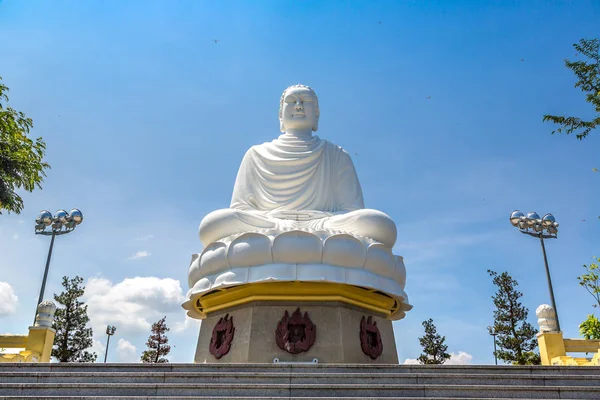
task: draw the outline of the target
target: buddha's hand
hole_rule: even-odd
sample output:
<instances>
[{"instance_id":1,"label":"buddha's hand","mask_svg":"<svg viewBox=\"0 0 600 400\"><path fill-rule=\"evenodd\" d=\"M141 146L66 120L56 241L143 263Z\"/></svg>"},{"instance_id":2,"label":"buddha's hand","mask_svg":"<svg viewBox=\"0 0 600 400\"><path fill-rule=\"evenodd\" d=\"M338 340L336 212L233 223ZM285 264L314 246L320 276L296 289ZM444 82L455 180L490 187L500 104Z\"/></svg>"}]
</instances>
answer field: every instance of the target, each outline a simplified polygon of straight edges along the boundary
<instances>
[{"instance_id":1,"label":"buddha's hand","mask_svg":"<svg viewBox=\"0 0 600 400\"><path fill-rule=\"evenodd\" d=\"M308 221L312 220L319 219L331 216L332 214L316 210L277 210L267 213L267 216L274 218L290 220L299 221Z\"/></svg>"}]
</instances>

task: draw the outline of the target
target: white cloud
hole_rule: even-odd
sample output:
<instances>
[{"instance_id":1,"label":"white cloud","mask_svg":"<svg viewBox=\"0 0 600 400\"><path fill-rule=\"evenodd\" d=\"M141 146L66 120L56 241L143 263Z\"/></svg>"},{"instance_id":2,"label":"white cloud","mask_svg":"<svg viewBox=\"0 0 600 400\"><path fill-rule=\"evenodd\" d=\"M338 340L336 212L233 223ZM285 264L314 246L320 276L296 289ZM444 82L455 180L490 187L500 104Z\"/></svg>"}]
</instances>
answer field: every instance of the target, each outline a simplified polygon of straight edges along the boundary
<instances>
[{"instance_id":1,"label":"white cloud","mask_svg":"<svg viewBox=\"0 0 600 400\"><path fill-rule=\"evenodd\" d=\"M131 260L133 260L142 258L147 257L151 255L151 253L145 250L141 250L139 251L138 251L133 255L128 258Z\"/></svg>"},{"instance_id":2,"label":"white cloud","mask_svg":"<svg viewBox=\"0 0 600 400\"><path fill-rule=\"evenodd\" d=\"M97 357L96 362L103 362L106 348L105 344L98 340L94 339L93 338L93 343L91 347L87 350L91 353L96 353Z\"/></svg>"},{"instance_id":3,"label":"white cloud","mask_svg":"<svg viewBox=\"0 0 600 400\"><path fill-rule=\"evenodd\" d=\"M488 240L493 237L493 233L477 233L475 234L455 234L437 237L433 239L406 241L395 246L394 249L404 256L405 260L409 260L411 266L423 263L431 263L432 261L444 259L456 254L459 249L472 247Z\"/></svg>"},{"instance_id":4,"label":"white cloud","mask_svg":"<svg viewBox=\"0 0 600 400\"><path fill-rule=\"evenodd\" d=\"M15 313L18 301L18 298L15 294L11 285L6 282L0 282L0 316L10 315Z\"/></svg>"},{"instance_id":5,"label":"white cloud","mask_svg":"<svg viewBox=\"0 0 600 400\"><path fill-rule=\"evenodd\" d=\"M150 332L151 324L166 315L176 318L183 316L181 305L185 299L180 281L169 278L161 279L157 277L138 277L125 279L121 282L115 284L104 278L93 277L87 281L85 291L84 298L88 307L88 314L94 331L98 334L103 331L108 324L116 326L119 331L133 333Z\"/></svg>"},{"instance_id":6,"label":"white cloud","mask_svg":"<svg viewBox=\"0 0 600 400\"><path fill-rule=\"evenodd\" d=\"M445 365L466 365L471 364L473 357L472 355L466 352L462 351L458 351L457 353L451 352L450 355L451 355L450 359L445 362Z\"/></svg>"},{"instance_id":7,"label":"white cloud","mask_svg":"<svg viewBox=\"0 0 600 400\"><path fill-rule=\"evenodd\" d=\"M137 353L137 347L127 340L120 338L117 343L116 350L116 356L119 362L123 362L127 363L138 362L140 361L140 357Z\"/></svg>"},{"instance_id":8,"label":"white cloud","mask_svg":"<svg viewBox=\"0 0 600 400\"><path fill-rule=\"evenodd\" d=\"M134 240L140 241L144 241L152 239L154 236L155 235L147 234L149 235L144 235L137 238Z\"/></svg>"},{"instance_id":9,"label":"white cloud","mask_svg":"<svg viewBox=\"0 0 600 400\"><path fill-rule=\"evenodd\" d=\"M416 359L405 359L405 362L404 360L403 364L408 365L416 365L420 364L418 360Z\"/></svg>"},{"instance_id":10,"label":"white cloud","mask_svg":"<svg viewBox=\"0 0 600 400\"><path fill-rule=\"evenodd\" d=\"M466 365L471 364L473 357L472 355L463 351L458 351L457 353L451 352L450 355L451 357L443 365ZM421 363L416 359L405 359L403 364L408 365L417 365Z\"/></svg>"},{"instance_id":11,"label":"white cloud","mask_svg":"<svg viewBox=\"0 0 600 400\"><path fill-rule=\"evenodd\" d=\"M186 331L187 329L194 328L193 331L198 331L201 324L201 320L191 318L186 315L185 319L184 321L175 323L172 328L173 332L180 333Z\"/></svg>"},{"instance_id":12,"label":"white cloud","mask_svg":"<svg viewBox=\"0 0 600 400\"><path fill-rule=\"evenodd\" d=\"M15 240L18 240L19 239L19 235L15 233L13 236L14 241Z\"/></svg>"},{"instance_id":13,"label":"white cloud","mask_svg":"<svg viewBox=\"0 0 600 400\"><path fill-rule=\"evenodd\" d=\"M177 341L182 344L188 340L188 333L194 332L192 336L197 335L197 322L188 320L181 305L185 300L185 295L182 289L180 281L171 278L145 277L127 278L119 282L114 283L108 279L100 277L91 277L86 283L83 299L88 307L88 315L90 319L90 325L94 333L94 344L92 349L97 352L99 362L103 362L106 339L105 330L107 325L112 325L117 328L114 345L112 337L109 352L109 358L111 362L139 362L141 351L151 331L152 324L164 316L167 317L167 326L171 328L172 333L181 335Z\"/></svg>"},{"instance_id":14,"label":"white cloud","mask_svg":"<svg viewBox=\"0 0 600 400\"><path fill-rule=\"evenodd\" d=\"M491 235L487 233L479 234L458 234L438 237L432 240L418 241L408 241L398 245L399 250L428 250L442 246L446 247L469 246L488 239Z\"/></svg>"}]
</instances>

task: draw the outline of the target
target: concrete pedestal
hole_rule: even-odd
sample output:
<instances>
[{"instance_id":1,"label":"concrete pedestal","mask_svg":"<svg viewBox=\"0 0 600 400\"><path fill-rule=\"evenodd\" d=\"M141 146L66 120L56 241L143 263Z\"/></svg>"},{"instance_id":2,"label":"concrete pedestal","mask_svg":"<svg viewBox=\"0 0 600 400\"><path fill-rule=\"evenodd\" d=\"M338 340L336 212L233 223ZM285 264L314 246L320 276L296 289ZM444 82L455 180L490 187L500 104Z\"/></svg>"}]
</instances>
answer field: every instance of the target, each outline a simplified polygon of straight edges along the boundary
<instances>
[{"instance_id":1,"label":"concrete pedestal","mask_svg":"<svg viewBox=\"0 0 600 400\"><path fill-rule=\"evenodd\" d=\"M202 322L194 362L199 363L272 363L276 357L282 362L309 362L316 358L319 363L398 364L398 360L392 325L392 322L371 311L339 302L322 303L306 302L275 302L257 301L211 313ZM279 347L275 340L277 326L286 310L290 316L299 307L303 316L306 311L316 328L316 340L308 351L292 355ZM232 317L235 331L229 352L218 359L209 351L210 343L214 327L227 314ZM380 332L383 349L381 355L374 359L364 353L361 347L361 319L371 317Z\"/></svg>"}]
</instances>

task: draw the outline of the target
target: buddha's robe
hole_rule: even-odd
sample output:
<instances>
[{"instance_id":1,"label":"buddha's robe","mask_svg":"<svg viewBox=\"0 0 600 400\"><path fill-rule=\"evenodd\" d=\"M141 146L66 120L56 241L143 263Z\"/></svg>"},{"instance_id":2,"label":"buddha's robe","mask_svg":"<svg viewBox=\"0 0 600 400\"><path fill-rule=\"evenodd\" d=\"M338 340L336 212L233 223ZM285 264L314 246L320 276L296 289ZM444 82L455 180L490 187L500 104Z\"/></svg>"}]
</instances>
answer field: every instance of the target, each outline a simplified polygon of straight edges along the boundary
<instances>
[{"instance_id":1,"label":"buddha's robe","mask_svg":"<svg viewBox=\"0 0 600 400\"><path fill-rule=\"evenodd\" d=\"M391 248L396 241L396 227L390 217L380 211L365 209L361 187L351 158L342 148L316 136L296 136L286 133L274 141L254 146L247 151L240 166L234 187L230 208L212 212L205 217L200 226L200 239L205 246L227 236L261 230L281 230L296 229L310 231L339 231L373 239Z\"/></svg>"}]
</instances>

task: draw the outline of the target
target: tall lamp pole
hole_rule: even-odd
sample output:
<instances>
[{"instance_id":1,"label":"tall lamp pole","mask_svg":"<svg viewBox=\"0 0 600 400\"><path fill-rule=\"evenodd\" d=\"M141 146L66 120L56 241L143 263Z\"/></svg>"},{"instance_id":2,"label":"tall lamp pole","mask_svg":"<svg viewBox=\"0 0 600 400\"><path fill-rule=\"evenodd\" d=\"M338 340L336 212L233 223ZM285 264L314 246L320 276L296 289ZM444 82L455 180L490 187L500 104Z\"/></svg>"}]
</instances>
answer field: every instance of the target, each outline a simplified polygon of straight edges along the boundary
<instances>
[{"instance_id":1,"label":"tall lamp pole","mask_svg":"<svg viewBox=\"0 0 600 400\"><path fill-rule=\"evenodd\" d=\"M105 351L104 363L106 363L110 339L111 336L114 335L117 328L114 326L108 325L106 329L107 339L107 343Z\"/></svg>"},{"instance_id":2,"label":"tall lamp pole","mask_svg":"<svg viewBox=\"0 0 600 400\"><path fill-rule=\"evenodd\" d=\"M496 341L496 337L497 333L495 332L491 326L488 326L488 330L490 335L493 336L494 352L495 365L498 365L496 351L497 353Z\"/></svg>"},{"instance_id":3,"label":"tall lamp pole","mask_svg":"<svg viewBox=\"0 0 600 400\"><path fill-rule=\"evenodd\" d=\"M548 239L557 238L558 227L559 225L552 214L545 214L542 219L536 212L529 212L526 216L521 212L516 210L511 213L510 218L511 224L519 229L521 233L540 239L544 261L546 275L551 302L556 314L557 330L561 331L558 315L558 310L556 306L552 283L548 263L545 246L544 239Z\"/></svg>"},{"instance_id":4,"label":"tall lamp pole","mask_svg":"<svg viewBox=\"0 0 600 400\"><path fill-rule=\"evenodd\" d=\"M35 234L47 236L51 236L51 240L39 296L36 306L36 314L37 312L37 304L40 304L43 300L45 289L55 238L57 236L66 234L72 232L83 220L83 216L81 211L73 208L69 214L64 210L61 209L56 212L54 216L48 210L42 210L36 219ZM45 229L49 227L51 229Z\"/></svg>"}]
</instances>

